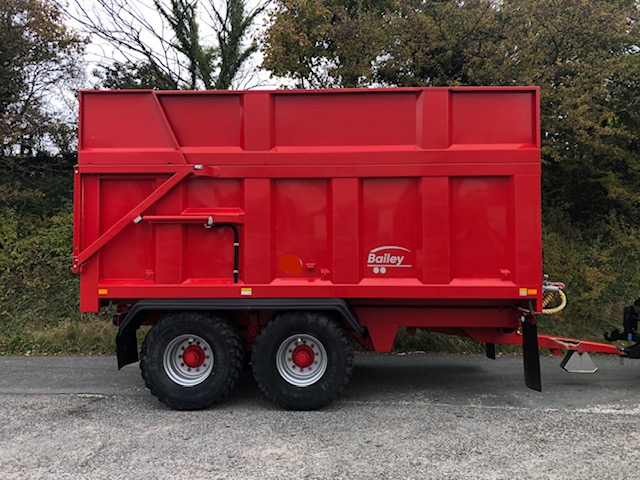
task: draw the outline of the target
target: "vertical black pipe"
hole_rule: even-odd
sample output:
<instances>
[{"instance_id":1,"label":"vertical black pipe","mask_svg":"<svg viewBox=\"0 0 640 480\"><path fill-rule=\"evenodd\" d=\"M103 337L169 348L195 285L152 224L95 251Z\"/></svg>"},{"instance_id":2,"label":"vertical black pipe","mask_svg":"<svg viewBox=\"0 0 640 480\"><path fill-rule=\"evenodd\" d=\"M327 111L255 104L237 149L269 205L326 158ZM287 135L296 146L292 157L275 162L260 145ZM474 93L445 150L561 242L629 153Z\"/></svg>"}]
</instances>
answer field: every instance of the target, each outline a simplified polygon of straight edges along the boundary
<instances>
[{"instance_id":1,"label":"vertical black pipe","mask_svg":"<svg viewBox=\"0 0 640 480\"><path fill-rule=\"evenodd\" d=\"M211 224L205 224L205 228L211 228L228 227L233 230L234 238L234 252L233 273L234 283L238 283L239 279L239 234L236 225L229 223L213 223Z\"/></svg>"}]
</instances>

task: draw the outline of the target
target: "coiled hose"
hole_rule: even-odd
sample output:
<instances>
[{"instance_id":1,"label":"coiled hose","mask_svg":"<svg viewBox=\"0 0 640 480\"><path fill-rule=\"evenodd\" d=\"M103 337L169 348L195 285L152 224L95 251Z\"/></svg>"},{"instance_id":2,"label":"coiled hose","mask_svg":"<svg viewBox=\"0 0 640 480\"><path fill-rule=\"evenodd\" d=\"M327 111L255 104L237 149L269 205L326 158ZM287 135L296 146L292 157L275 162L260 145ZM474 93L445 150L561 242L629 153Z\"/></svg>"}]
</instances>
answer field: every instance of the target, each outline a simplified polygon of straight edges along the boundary
<instances>
[{"instance_id":1,"label":"coiled hose","mask_svg":"<svg viewBox=\"0 0 640 480\"><path fill-rule=\"evenodd\" d=\"M543 292L542 309L541 314L556 314L563 310L567 304L567 298L565 293L563 292L564 284L560 282L551 283L545 280L543 284ZM548 305L552 303L556 296L560 296L560 304L554 307L547 308Z\"/></svg>"}]
</instances>

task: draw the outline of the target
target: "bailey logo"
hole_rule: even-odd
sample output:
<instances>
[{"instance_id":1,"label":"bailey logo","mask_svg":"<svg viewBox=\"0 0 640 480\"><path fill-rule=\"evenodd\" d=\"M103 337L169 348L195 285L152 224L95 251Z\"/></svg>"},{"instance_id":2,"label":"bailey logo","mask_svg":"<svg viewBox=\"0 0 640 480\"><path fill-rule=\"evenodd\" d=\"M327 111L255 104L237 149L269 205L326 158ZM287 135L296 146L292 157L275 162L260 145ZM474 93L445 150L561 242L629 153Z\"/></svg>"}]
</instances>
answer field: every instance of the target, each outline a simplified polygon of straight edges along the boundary
<instances>
[{"instance_id":1,"label":"bailey logo","mask_svg":"<svg viewBox=\"0 0 640 480\"><path fill-rule=\"evenodd\" d=\"M412 265L407 260L411 252L409 249L398 246L381 246L370 250L367 260L367 267L372 268L374 274L385 274L389 268L410 268Z\"/></svg>"}]
</instances>

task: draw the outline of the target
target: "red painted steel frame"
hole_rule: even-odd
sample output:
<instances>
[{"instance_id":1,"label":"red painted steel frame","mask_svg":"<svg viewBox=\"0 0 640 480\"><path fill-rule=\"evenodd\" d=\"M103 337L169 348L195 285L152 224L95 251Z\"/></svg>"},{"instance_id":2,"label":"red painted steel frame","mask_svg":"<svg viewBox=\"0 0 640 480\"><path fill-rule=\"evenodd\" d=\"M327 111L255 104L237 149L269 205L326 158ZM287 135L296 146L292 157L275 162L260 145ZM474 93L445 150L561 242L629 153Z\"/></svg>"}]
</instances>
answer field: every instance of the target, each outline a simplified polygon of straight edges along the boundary
<instances>
[{"instance_id":1,"label":"red painted steel frame","mask_svg":"<svg viewBox=\"0 0 640 480\"><path fill-rule=\"evenodd\" d=\"M548 349L557 354L567 350L574 350L580 353L589 352L594 352L622 356L625 354L614 345L575 339L545 335L538 335L538 343L540 348ZM509 332L496 332L495 329L467 329L463 334L479 342L488 343L519 345L523 345L523 339L522 335L519 331Z\"/></svg>"},{"instance_id":2,"label":"red painted steel frame","mask_svg":"<svg viewBox=\"0 0 640 480\"><path fill-rule=\"evenodd\" d=\"M387 350L398 326L477 329L516 329L521 315L515 307L539 309L542 294L541 245L539 90L531 87L497 88L452 88L356 89L312 91L198 92L157 92L153 91L81 92L79 154L75 185L74 269L81 274L81 310L93 312L110 300L121 306L145 298L340 298L349 301L378 350ZM233 282L232 231L203 228L206 223L234 223L240 235L240 280Z\"/></svg>"}]
</instances>

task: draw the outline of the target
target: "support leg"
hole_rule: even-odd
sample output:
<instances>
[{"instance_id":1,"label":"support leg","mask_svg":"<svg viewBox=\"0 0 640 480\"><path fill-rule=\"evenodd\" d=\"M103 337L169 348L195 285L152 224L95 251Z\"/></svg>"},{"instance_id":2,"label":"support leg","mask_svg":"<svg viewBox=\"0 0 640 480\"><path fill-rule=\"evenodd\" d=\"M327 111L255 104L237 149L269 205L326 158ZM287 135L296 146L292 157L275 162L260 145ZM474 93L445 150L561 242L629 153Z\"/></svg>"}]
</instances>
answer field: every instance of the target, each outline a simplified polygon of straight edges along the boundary
<instances>
[{"instance_id":1,"label":"support leg","mask_svg":"<svg viewBox=\"0 0 640 480\"><path fill-rule=\"evenodd\" d=\"M541 391L541 382L540 363L538 345L537 327L536 323L535 316L531 315L522 317L523 347L524 365L525 383L527 387L537 391Z\"/></svg>"}]
</instances>

